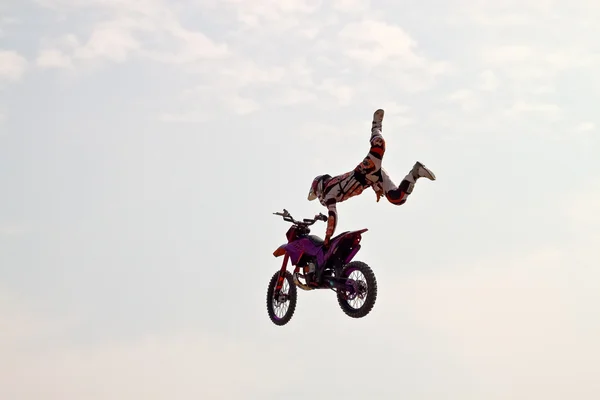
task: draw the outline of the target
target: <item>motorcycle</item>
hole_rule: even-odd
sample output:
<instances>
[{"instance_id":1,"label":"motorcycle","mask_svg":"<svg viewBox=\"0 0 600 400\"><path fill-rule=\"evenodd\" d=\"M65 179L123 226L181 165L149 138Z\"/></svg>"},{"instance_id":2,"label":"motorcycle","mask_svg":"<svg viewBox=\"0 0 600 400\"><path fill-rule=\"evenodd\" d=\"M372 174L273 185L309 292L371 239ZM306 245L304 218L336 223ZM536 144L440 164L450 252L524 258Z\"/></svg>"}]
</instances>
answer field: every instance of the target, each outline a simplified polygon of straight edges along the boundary
<instances>
[{"instance_id":1,"label":"motorcycle","mask_svg":"<svg viewBox=\"0 0 600 400\"><path fill-rule=\"evenodd\" d=\"M310 226L319 220L327 222L327 216L320 213L312 219L295 220L286 209L281 212L272 213L282 217L284 221L293 223L286 233L287 242L278 247L272 254L276 257L284 256L281 268L271 277L267 291L267 309L270 320L278 326L287 324L295 312L297 301L297 288L307 291L319 289L330 289L337 293L338 304L346 315L353 318L361 318L369 314L374 306L377 295L377 282L374 273L367 263L353 260L361 247L362 234L369 229L343 232L332 238L328 247L324 249L324 241L320 237L310 234ZM287 268L289 261L295 268L292 274Z\"/></svg>"}]
</instances>

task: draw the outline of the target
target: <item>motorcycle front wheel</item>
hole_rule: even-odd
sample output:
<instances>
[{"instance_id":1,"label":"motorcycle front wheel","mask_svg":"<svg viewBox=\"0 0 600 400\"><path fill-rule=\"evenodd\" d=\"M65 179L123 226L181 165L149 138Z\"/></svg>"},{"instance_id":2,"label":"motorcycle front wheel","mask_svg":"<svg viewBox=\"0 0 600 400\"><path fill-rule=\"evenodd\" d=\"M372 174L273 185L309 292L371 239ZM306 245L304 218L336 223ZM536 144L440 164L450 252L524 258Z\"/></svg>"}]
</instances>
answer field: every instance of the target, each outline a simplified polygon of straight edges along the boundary
<instances>
[{"instance_id":1,"label":"motorcycle front wheel","mask_svg":"<svg viewBox=\"0 0 600 400\"><path fill-rule=\"evenodd\" d=\"M297 289L294 283L292 274L288 271L286 272L283 285L277 298L274 297L274 293L279 275L279 270L272 277L268 286L266 299L268 315L272 322L276 325L281 326L287 324L293 316L296 307L297 299Z\"/></svg>"}]
</instances>

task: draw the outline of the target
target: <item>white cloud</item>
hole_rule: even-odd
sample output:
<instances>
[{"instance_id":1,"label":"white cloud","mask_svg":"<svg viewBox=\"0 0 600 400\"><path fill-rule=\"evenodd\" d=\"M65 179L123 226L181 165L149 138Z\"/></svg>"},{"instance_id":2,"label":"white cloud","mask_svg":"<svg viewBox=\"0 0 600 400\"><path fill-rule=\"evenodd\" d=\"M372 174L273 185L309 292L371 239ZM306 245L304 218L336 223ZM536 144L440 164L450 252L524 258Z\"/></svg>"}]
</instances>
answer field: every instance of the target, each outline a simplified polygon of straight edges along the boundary
<instances>
[{"instance_id":1,"label":"white cloud","mask_svg":"<svg viewBox=\"0 0 600 400\"><path fill-rule=\"evenodd\" d=\"M554 86L550 85L541 85L531 89L531 93L534 94L539 95L552 94L556 92L556 88Z\"/></svg>"},{"instance_id":2,"label":"white cloud","mask_svg":"<svg viewBox=\"0 0 600 400\"><path fill-rule=\"evenodd\" d=\"M148 400L181 398L227 399L244 397L248 393L267 393L271 390L281 390L294 378L280 379L265 384L266 377L271 376L272 363L257 364L256 360L277 359L278 354L267 348L249 344L242 340L237 342L220 337L192 333L163 337L149 336L132 342L110 343L86 347L67 346L62 348L48 349L35 353L26 350L17 354L13 351L5 352L0 363L0 371L4 380L0 393L0 397L20 400L42 398L50 400L73 400L85 398L106 399L143 397ZM291 365L290 372L296 369ZM35 385L28 384L33 380ZM262 368L261 364L269 367Z\"/></svg>"},{"instance_id":3,"label":"white cloud","mask_svg":"<svg viewBox=\"0 0 600 400\"><path fill-rule=\"evenodd\" d=\"M0 389L0 397L20 400L42 398L52 400L74 400L84 398L108 399L123 398L167 399L174 398L242 398L248 393L267 393L271 390L282 390L293 378L281 379L265 384L273 363L266 362L264 369L255 363L259 359L276 359L278 354L267 348L250 345L242 340L237 342L220 337L191 333L163 337L149 336L132 342L110 343L86 347L66 346L33 351L26 348L18 352L7 346L0 361L0 372L3 377L3 384ZM296 369L292 366L289 371ZM35 385L29 384L33 380Z\"/></svg>"},{"instance_id":4,"label":"white cloud","mask_svg":"<svg viewBox=\"0 0 600 400\"><path fill-rule=\"evenodd\" d=\"M370 82L374 80L385 81L387 88L391 86L407 92L415 92L429 89L438 76L449 71L449 62L432 60L418 53L417 42L403 29L399 26L375 19L366 19L358 22L351 22L343 26L339 32L339 40L333 43L331 47L337 49L349 58L351 65L362 66ZM373 83L365 83L365 87L370 87Z\"/></svg>"},{"instance_id":5,"label":"white cloud","mask_svg":"<svg viewBox=\"0 0 600 400\"><path fill-rule=\"evenodd\" d=\"M584 48L576 46L571 48L551 47L533 45L506 45L486 48L482 52L482 61L485 66L501 71L511 79L528 82L532 80L548 80L555 77L559 73L564 71L585 68L594 68L600 64L600 57Z\"/></svg>"},{"instance_id":6,"label":"white cloud","mask_svg":"<svg viewBox=\"0 0 600 400\"><path fill-rule=\"evenodd\" d=\"M0 50L0 81L2 79L14 82L20 80L24 73L27 67L27 61L25 58L15 51L5 50Z\"/></svg>"},{"instance_id":7,"label":"white cloud","mask_svg":"<svg viewBox=\"0 0 600 400\"><path fill-rule=\"evenodd\" d=\"M24 224L5 224L0 224L0 236L20 236L26 234L31 230ZM3 122L5 115L0 110L0 122Z\"/></svg>"},{"instance_id":8,"label":"white cloud","mask_svg":"<svg viewBox=\"0 0 600 400\"><path fill-rule=\"evenodd\" d=\"M21 346L44 337L63 334L70 322L66 320L57 321L48 319L29 310L22 298L14 294L3 287L0 287L0 314L2 317L0 320L0 351L5 356L0 359L0 375L6 376L3 372L18 358L17 356L21 349ZM8 357L8 353L12 353L15 357ZM4 387L0 386L0 394ZM5 397L0 395L1 399Z\"/></svg>"},{"instance_id":9,"label":"white cloud","mask_svg":"<svg viewBox=\"0 0 600 400\"><path fill-rule=\"evenodd\" d=\"M98 24L94 29L86 43L76 50L74 57L84 59L105 58L112 61L121 62L127 58L128 54L141 48L138 40L134 38L133 33L128 25L126 21L115 20L104 23Z\"/></svg>"},{"instance_id":10,"label":"white cloud","mask_svg":"<svg viewBox=\"0 0 600 400\"><path fill-rule=\"evenodd\" d=\"M276 360L281 353L279 348L272 346L268 341L260 343L202 332L183 332L159 335L151 333L130 340L76 343L66 340L80 321L52 319L30 311L19 297L10 294L5 290L0 290L0 369L2 380L0 387L0 399L29 400L43 398L49 400L73 400L85 398L103 399L128 398L163 399L182 398L225 399L246 397L247 393L264 393L285 390L293 379L293 374L303 372L292 365L285 368L291 374L286 378L270 379L273 366L271 361L257 362L257 360Z\"/></svg>"},{"instance_id":11,"label":"white cloud","mask_svg":"<svg viewBox=\"0 0 600 400\"><path fill-rule=\"evenodd\" d=\"M241 115L251 113L267 106L286 106L310 103L322 109L349 105L371 86L367 76L371 67L380 67L376 77L388 86L410 91L426 90L448 68L445 62L431 61L417 53L416 43L401 27L374 19L345 23L333 12L318 1L300 0L281 2L270 0L266 2L233 0L206 3L203 8L216 13L226 19L232 15L243 20L245 25L229 32L230 41L223 41L219 44L201 32L184 28L176 11L172 10L161 0L133 3L117 0L106 2L94 1L86 4L69 0L46 0L45 4L68 10L101 9L108 17L92 27L89 37L70 35L58 40L47 40L37 62L45 66L80 66L82 60L105 60L123 62L133 56L170 64L179 72L188 72L193 86L200 81L202 89L195 96L189 93L181 95L188 100L183 105L164 112L160 118L164 121L203 121L221 107ZM299 46L310 45L310 55L286 59L289 37L280 31L292 27L304 41L319 37L317 45L302 42ZM269 56L250 58L247 54L253 48ZM363 7L367 3L355 2L336 6ZM340 58L340 54L346 55L350 61ZM316 69L323 75L315 75ZM271 89L267 95L263 89Z\"/></svg>"},{"instance_id":12,"label":"white cloud","mask_svg":"<svg viewBox=\"0 0 600 400\"><path fill-rule=\"evenodd\" d=\"M449 94L447 98L449 102L458 104L464 112L470 112L479 109L479 99L473 91L469 89L462 89Z\"/></svg>"},{"instance_id":13,"label":"white cloud","mask_svg":"<svg viewBox=\"0 0 600 400\"><path fill-rule=\"evenodd\" d=\"M409 112L411 109L408 105L400 104L394 101L385 101L382 107L385 111L385 116L395 118Z\"/></svg>"},{"instance_id":14,"label":"white cloud","mask_svg":"<svg viewBox=\"0 0 600 400\"><path fill-rule=\"evenodd\" d=\"M581 132L588 132L592 131L596 129L596 124L592 122L582 122L577 126L577 130Z\"/></svg>"},{"instance_id":15,"label":"white cloud","mask_svg":"<svg viewBox=\"0 0 600 400\"><path fill-rule=\"evenodd\" d=\"M176 15L165 1L159 0L148 0L132 2L118 0L106 1L79 2L72 0L43 0L46 6L77 13L87 9L93 10L98 9L103 11L102 15L109 16L93 25L87 38L70 34L68 43L63 42L62 46L46 48L43 52L64 53L73 60L83 61L88 60L106 60L114 62L122 62L132 55L149 58L156 61L175 64L196 63L204 60L224 57L228 55L227 46L217 44L200 31L195 31L184 28Z\"/></svg>"},{"instance_id":16,"label":"white cloud","mask_svg":"<svg viewBox=\"0 0 600 400\"><path fill-rule=\"evenodd\" d=\"M582 306L590 312L599 300L596 283L592 283L586 291L578 293L573 291L573 274L587 273L588 280L600 277L574 261L569 254L556 249L541 249L528 255L513 259L500 257L479 262L459 269L452 267L438 273L424 274L412 280L407 280L398 289L413 307L413 318L437 332L453 351L456 362L470 367L474 379L482 383L496 398L529 399L533 397L561 400L568 394L575 393L578 398L593 399L600 395L600 387L597 383L595 365L600 353L600 344L596 338L600 333L600 324L592 318L575 316L586 314L585 310L577 311ZM590 257L594 254L593 247L577 249ZM581 300L587 297L587 307L578 302L579 295Z\"/></svg>"},{"instance_id":17,"label":"white cloud","mask_svg":"<svg viewBox=\"0 0 600 400\"><path fill-rule=\"evenodd\" d=\"M385 127L392 127L392 129L412 125L416 122L415 118L410 107L393 101L387 101L383 100L378 107L380 107L385 110Z\"/></svg>"},{"instance_id":18,"label":"white cloud","mask_svg":"<svg viewBox=\"0 0 600 400\"><path fill-rule=\"evenodd\" d=\"M249 27L254 28L263 29L267 26L272 30L286 30L292 27L299 26L299 21L301 17L315 13L320 6L320 1L306 0L290 0L286 1L270 0L225 0L224 3L237 14L238 20Z\"/></svg>"},{"instance_id":19,"label":"white cloud","mask_svg":"<svg viewBox=\"0 0 600 400\"><path fill-rule=\"evenodd\" d=\"M232 96L228 96L225 101L225 106L237 114L244 115L257 111L260 107L258 103L252 99L243 97L238 94L233 94Z\"/></svg>"},{"instance_id":20,"label":"white cloud","mask_svg":"<svg viewBox=\"0 0 600 400\"><path fill-rule=\"evenodd\" d=\"M70 58L61 51L53 49L55 50L42 50L38 56L36 62L39 67L44 68L68 68L72 67L72 63Z\"/></svg>"},{"instance_id":21,"label":"white cloud","mask_svg":"<svg viewBox=\"0 0 600 400\"><path fill-rule=\"evenodd\" d=\"M354 89L348 85L337 82L332 79L327 79L320 85L320 89L332 96L337 102L337 106L344 106L349 105L352 101L354 97Z\"/></svg>"},{"instance_id":22,"label":"white cloud","mask_svg":"<svg viewBox=\"0 0 600 400\"><path fill-rule=\"evenodd\" d=\"M164 112L160 113L157 117L158 120L163 122L188 123L195 123L204 122L210 120L209 114L205 113L197 109L180 112Z\"/></svg>"},{"instance_id":23,"label":"white cloud","mask_svg":"<svg viewBox=\"0 0 600 400\"><path fill-rule=\"evenodd\" d=\"M560 114L563 111L559 105L552 103L536 103L532 102L516 101L511 107L508 112L512 114L529 113L551 114L556 115Z\"/></svg>"},{"instance_id":24,"label":"white cloud","mask_svg":"<svg viewBox=\"0 0 600 400\"><path fill-rule=\"evenodd\" d=\"M499 86L499 80L497 76L494 72L490 70L486 70L481 73L479 77L480 82L479 87L480 90L485 91L493 92L497 90Z\"/></svg>"},{"instance_id":25,"label":"white cloud","mask_svg":"<svg viewBox=\"0 0 600 400\"><path fill-rule=\"evenodd\" d=\"M279 83L285 80L293 77L295 71L293 64L285 67L276 65L260 65L255 61L242 58L237 58L231 63L226 63L220 70L218 80L225 84L235 87L244 87L250 85L258 85ZM298 71L301 66L295 67Z\"/></svg>"},{"instance_id":26,"label":"white cloud","mask_svg":"<svg viewBox=\"0 0 600 400\"><path fill-rule=\"evenodd\" d=\"M488 27L501 27L505 28L509 26L526 26L532 22L532 19L530 15L511 12L496 14L487 14L475 11L468 16L468 20L478 25L482 25ZM466 21L462 20L463 24Z\"/></svg>"},{"instance_id":27,"label":"white cloud","mask_svg":"<svg viewBox=\"0 0 600 400\"><path fill-rule=\"evenodd\" d=\"M260 109L261 104L252 98L246 97L239 94L239 90L244 86L238 84L234 81L227 82L219 82L224 77L215 76L215 82L207 83L185 91L174 104L173 109L162 113L157 117L164 122L203 122L212 119L219 110L227 110L227 114L246 115L252 113Z\"/></svg>"},{"instance_id":28,"label":"white cloud","mask_svg":"<svg viewBox=\"0 0 600 400\"><path fill-rule=\"evenodd\" d=\"M530 47L522 45L505 45L502 46L484 49L482 56L483 58L483 62L494 66L501 65L512 64L522 62L530 59L534 51Z\"/></svg>"},{"instance_id":29,"label":"white cloud","mask_svg":"<svg viewBox=\"0 0 600 400\"><path fill-rule=\"evenodd\" d=\"M0 16L0 38L4 37L6 32L5 27L19 24L21 21L17 18L9 16ZM0 8L0 13L5 13L3 12L5 11Z\"/></svg>"},{"instance_id":30,"label":"white cloud","mask_svg":"<svg viewBox=\"0 0 600 400\"><path fill-rule=\"evenodd\" d=\"M582 190L569 192L568 201L565 214L569 219L570 223L581 232L589 233L585 229L591 229L596 235L600 235L597 228L600 224L600 180L596 179L595 181L591 182L589 186Z\"/></svg>"},{"instance_id":31,"label":"white cloud","mask_svg":"<svg viewBox=\"0 0 600 400\"><path fill-rule=\"evenodd\" d=\"M346 48L345 53L359 63L363 63L369 66L377 66L391 59L399 59L409 67L419 66L423 64L423 60L415 54L416 42L403 29L398 26L388 24L384 22L375 20L362 20L364 21L351 23L343 27L339 34Z\"/></svg>"},{"instance_id":32,"label":"white cloud","mask_svg":"<svg viewBox=\"0 0 600 400\"><path fill-rule=\"evenodd\" d=\"M346 13L362 14L370 10L370 0L333 0L332 6L335 10Z\"/></svg>"},{"instance_id":33,"label":"white cloud","mask_svg":"<svg viewBox=\"0 0 600 400\"><path fill-rule=\"evenodd\" d=\"M317 94L313 91L308 90L304 89L298 89L293 87L284 90L281 94L275 101L282 105L296 105L309 103L313 103L318 100Z\"/></svg>"}]
</instances>

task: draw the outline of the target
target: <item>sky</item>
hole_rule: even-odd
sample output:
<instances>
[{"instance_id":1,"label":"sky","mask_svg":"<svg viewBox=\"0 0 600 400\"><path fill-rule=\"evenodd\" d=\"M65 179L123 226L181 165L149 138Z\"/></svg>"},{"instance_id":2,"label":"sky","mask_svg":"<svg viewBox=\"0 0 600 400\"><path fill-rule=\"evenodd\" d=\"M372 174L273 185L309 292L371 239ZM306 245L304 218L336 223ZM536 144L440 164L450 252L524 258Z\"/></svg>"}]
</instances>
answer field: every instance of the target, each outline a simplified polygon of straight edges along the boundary
<instances>
[{"instance_id":1,"label":"sky","mask_svg":"<svg viewBox=\"0 0 600 400\"><path fill-rule=\"evenodd\" d=\"M600 275L598 268L600 234L600 118L597 111L600 89L600 4L592 0L468 0L374 1L352 0L2 0L0 8L0 398L9 400L226 399L363 399L459 400L599 399ZM343 315L332 291L299 292L296 313L284 328L269 321L265 304L268 281L281 264L271 253L283 242L288 225L272 213L286 208L297 218L311 217L326 209L305 198L314 175L349 172L367 153L373 110L386 110L382 131L388 143L383 165L397 184L418 159L435 172L437 181L420 180L404 206L376 200L372 190L339 205L338 231L367 228L357 259L368 263L377 275L379 292L373 312L361 320ZM323 237L326 224L318 222L312 232Z\"/></svg>"}]
</instances>

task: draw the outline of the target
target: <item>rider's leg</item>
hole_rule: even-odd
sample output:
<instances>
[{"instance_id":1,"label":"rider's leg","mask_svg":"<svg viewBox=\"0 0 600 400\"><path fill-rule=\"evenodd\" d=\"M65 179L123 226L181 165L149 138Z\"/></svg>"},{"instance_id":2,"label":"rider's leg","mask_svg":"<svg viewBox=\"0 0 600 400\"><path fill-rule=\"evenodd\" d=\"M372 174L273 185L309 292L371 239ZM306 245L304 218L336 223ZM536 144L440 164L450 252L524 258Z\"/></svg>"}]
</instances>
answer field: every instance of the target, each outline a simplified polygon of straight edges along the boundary
<instances>
[{"instance_id":1,"label":"rider's leg","mask_svg":"<svg viewBox=\"0 0 600 400\"><path fill-rule=\"evenodd\" d=\"M425 177L431 180L435 180L436 178L432 171L428 169L421 163L417 161L411 170L397 187L383 168L381 169L383 190L385 195L389 202L395 205L401 205L405 203L408 197L412 192L415 184L418 179L422 177Z\"/></svg>"},{"instance_id":2,"label":"rider's leg","mask_svg":"<svg viewBox=\"0 0 600 400\"><path fill-rule=\"evenodd\" d=\"M355 167L354 172L358 173L360 182L364 188L379 180L378 172L381 167L382 159L384 155L386 145L382 133L382 123L384 112L382 109L377 109L373 115L371 133L369 140L370 146L368 153L362 161L362 162Z\"/></svg>"},{"instance_id":3,"label":"rider's leg","mask_svg":"<svg viewBox=\"0 0 600 400\"><path fill-rule=\"evenodd\" d=\"M381 167L381 161L383 157L385 152L386 146L385 140L382 133L382 123L384 115L384 109L379 109L374 112L372 122L371 134L370 139L370 146L369 155L375 164L375 168L378 169Z\"/></svg>"}]
</instances>

